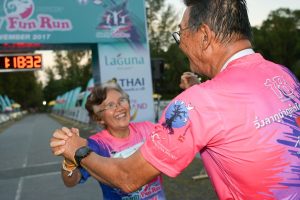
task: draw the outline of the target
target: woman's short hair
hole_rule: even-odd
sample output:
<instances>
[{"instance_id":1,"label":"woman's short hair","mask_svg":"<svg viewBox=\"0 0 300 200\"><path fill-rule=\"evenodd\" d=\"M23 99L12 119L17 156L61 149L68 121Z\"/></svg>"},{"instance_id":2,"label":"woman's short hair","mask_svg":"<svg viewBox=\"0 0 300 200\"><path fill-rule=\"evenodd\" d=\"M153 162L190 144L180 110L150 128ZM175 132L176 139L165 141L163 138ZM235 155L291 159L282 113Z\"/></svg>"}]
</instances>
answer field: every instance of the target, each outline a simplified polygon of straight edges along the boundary
<instances>
[{"instance_id":1,"label":"woman's short hair","mask_svg":"<svg viewBox=\"0 0 300 200\"><path fill-rule=\"evenodd\" d=\"M93 106L98 105L100 105L107 97L107 95L108 91L113 90L117 91L117 92L121 93L122 96L129 99L129 95L123 90L115 80L111 80L99 85L94 87L87 99L87 101L85 105L85 107L88 112L90 118L94 120L95 120L99 119L94 112L93 107Z\"/></svg>"}]
</instances>

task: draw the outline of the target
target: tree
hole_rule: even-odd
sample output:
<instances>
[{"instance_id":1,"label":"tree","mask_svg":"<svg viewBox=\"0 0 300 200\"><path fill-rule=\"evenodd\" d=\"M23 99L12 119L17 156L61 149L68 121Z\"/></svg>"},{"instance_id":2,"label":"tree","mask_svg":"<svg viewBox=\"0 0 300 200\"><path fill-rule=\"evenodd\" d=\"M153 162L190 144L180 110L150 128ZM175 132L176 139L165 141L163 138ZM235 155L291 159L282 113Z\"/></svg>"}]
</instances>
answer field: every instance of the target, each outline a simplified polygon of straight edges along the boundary
<instances>
[{"instance_id":1,"label":"tree","mask_svg":"<svg viewBox=\"0 0 300 200\"><path fill-rule=\"evenodd\" d=\"M79 50L61 51L54 51L55 57L55 61L56 65L46 71L48 79L47 85L44 89L44 95L46 100L49 101L54 100L57 96L61 95L70 90L80 86L83 88L85 88L88 81L92 76L91 67L92 69L91 62L91 50L83 50ZM56 78L56 73L59 78Z\"/></svg>"},{"instance_id":2,"label":"tree","mask_svg":"<svg viewBox=\"0 0 300 200\"><path fill-rule=\"evenodd\" d=\"M160 57L168 48L172 43L172 38L171 33L175 31L177 27L177 22L178 20L175 12L171 5L166 6L164 0L146 0L146 10L147 18L148 32L150 48L150 53L152 58L156 57Z\"/></svg>"},{"instance_id":3,"label":"tree","mask_svg":"<svg viewBox=\"0 0 300 200\"><path fill-rule=\"evenodd\" d=\"M22 105L23 110L24 109L42 107L43 96L42 91L42 87L41 83L38 83L35 75L33 71L28 71L30 72L16 72L4 73L0 73L0 83L1 87L0 94L5 95Z\"/></svg>"},{"instance_id":4,"label":"tree","mask_svg":"<svg viewBox=\"0 0 300 200\"><path fill-rule=\"evenodd\" d=\"M180 87L179 89L180 77L184 71L190 71L189 66L189 62L187 58L182 52L176 43L173 43L165 53L163 57L167 62L165 70L164 78L162 82L161 93L163 93L164 98L168 99L172 98L181 92L181 91ZM169 84L169 83L173 83L174 84Z\"/></svg>"},{"instance_id":5,"label":"tree","mask_svg":"<svg viewBox=\"0 0 300 200\"><path fill-rule=\"evenodd\" d=\"M46 86L44 87L43 91L45 99L48 102L52 100L56 99L56 97L60 95L65 91L67 91L66 85L65 87L64 84L64 79L62 79L56 80L55 75L55 73L53 69L48 68L47 70L46 68L46 73L48 77L48 81Z\"/></svg>"},{"instance_id":6,"label":"tree","mask_svg":"<svg viewBox=\"0 0 300 200\"><path fill-rule=\"evenodd\" d=\"M292 11L288 9L281 8L271 12L268 17L263 23L261 27L257 27L253 28L254 41L254 46L256 51L261 53L268 59L276 62L285 66L289 68L293 71L299 76L300 74L298 69L299 65L300 45L300 10Z\"/></svg>"},{"instance_id":7,"label":"tree","mask_svg":"<svg viewBox=\"0 0 300 200\"><path fill-rule=\"evenodd\" d=\"M164 72L162 75L160 80L155 80L154 87L155 85L154 92L158 93L163 94L162 99L171 98L180 92L180 88L178 87L180 79L180 76L183 72L188 70L188 63L186 58L181 52L178 46L174 41L171 34L178 29L178 19L176 13L171 5L166 5L164 0L147 0L146 2L147 20L150 51L151 58L159 58L164 60L165 65ZM168 84L170 83L177 83L175 84Z\"/></svg>"}]
</instances>

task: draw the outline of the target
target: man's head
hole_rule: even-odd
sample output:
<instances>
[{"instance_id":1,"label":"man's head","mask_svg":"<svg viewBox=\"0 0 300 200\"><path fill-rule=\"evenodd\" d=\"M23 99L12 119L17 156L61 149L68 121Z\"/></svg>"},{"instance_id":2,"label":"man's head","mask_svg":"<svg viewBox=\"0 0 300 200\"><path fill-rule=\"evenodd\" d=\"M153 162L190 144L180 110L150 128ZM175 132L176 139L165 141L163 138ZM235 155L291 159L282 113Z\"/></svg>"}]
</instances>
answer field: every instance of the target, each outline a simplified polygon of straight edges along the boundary
<instances>
[{"instance_id":1,"label":"man's head","mask_svg":"<svg viewBox=\"0 0 300 200\"><path fill-rule=\"evenodd\" d=\"M246 39L251 40L251 28L247 12L246 0L185 0L185 3L190 9L188 24L192 31L196 31L202 24L206 24L216 35L216 37L219 41L224 43L240 39Z\"/></svg>"},{"instance_id":2,"label":"man's head","mask_svg":"<svg viewBox=\"0 0 300 200\"><path fill-rule=\"evenodd\" d=\"M212 77L217 74L227 58L226 52L233 55L236 51L251 47L251 28L248 17L246 4L245 0L184 0L187 7L180 25L180 47L189 59L192 71ZM247 41L243 43L239 41Z\"/></svg>"}]
</instances>

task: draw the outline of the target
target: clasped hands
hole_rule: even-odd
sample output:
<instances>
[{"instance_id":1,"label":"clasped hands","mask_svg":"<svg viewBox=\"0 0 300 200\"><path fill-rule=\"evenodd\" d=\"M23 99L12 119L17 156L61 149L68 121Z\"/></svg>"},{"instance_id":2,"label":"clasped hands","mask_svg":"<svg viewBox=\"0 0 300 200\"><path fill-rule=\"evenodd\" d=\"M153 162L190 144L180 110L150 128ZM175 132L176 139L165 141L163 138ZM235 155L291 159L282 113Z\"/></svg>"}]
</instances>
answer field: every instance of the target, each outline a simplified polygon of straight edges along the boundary
<instances>
[{"instance_id":1,"label":"clasped hands","mask_svg":"<svg viewBox=\"0 0 300 200\"><path fill-rule=\"evenodd\" d=\"M75 128L71 128L71 129L64 127L60 129L55 130L50 140L50 146L53 154L57 156L63 156L68 162L72 162L76 164L74 157L76 151L79 147L86 146L87 144L87 140L79 136L79 130Z\"/></svg>"}]
</instances>

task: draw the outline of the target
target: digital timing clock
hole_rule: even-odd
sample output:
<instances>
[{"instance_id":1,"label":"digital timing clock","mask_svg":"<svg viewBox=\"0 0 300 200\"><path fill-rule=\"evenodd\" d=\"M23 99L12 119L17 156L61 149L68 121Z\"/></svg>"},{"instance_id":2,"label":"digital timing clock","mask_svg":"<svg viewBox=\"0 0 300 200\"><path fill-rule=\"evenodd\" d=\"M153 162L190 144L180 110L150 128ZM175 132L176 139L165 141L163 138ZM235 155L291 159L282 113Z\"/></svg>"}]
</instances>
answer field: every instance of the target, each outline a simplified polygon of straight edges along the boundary
<instances>
[{"instance_id":1,"label":"digital timing clock","mask_svg":"<svg viewBox=\"0 0 300 200\"><path fill-rule=\"evenodd\" d=\"M7 71L29 70L41 69L42 67L42 55L40 54L1 54L0 57L0 71L2 70Z\"/></svg>"}]
</instances>

